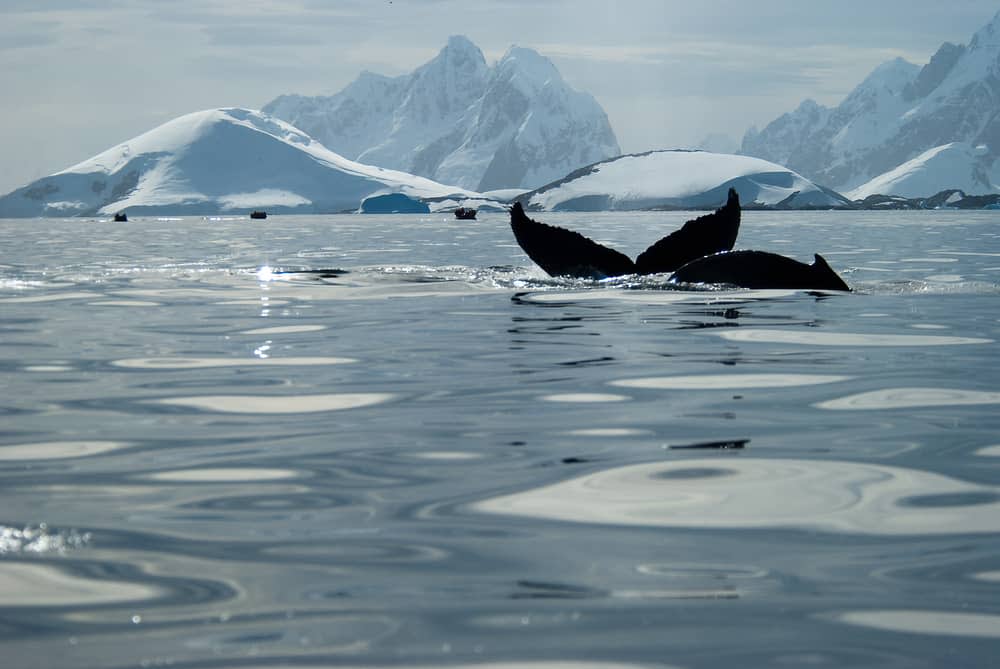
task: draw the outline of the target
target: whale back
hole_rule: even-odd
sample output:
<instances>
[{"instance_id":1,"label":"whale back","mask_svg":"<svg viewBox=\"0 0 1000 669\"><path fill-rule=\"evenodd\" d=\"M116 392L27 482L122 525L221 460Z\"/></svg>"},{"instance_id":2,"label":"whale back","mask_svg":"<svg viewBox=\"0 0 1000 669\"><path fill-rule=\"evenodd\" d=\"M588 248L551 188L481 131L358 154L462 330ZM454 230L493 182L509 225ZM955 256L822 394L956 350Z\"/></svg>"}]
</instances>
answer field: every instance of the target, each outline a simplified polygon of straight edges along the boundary
<instances>
[{"instance_id":1,"label":"whale back","mask_svg":"<svg viewBox=\"0 0 1000 669\"><path fill-rule=\"evenodd\" d=\"M532 260L551 276L567 276L582 278L598 279L635 273L635 265L628 256L597 243L577 232L535 221L527 217L520 202L516 202L511 209L511 227L518 244Z\"/></svg>"},{"instance_id":2,"label":"whale back","mask_svg":"<svg viewBox=\"0 0 1000 669\"><path fill-rule=\"evenodd\" d=\"M822 284L821 288L825 289L834 290L851 291L850 287L843 280L821 255L817 253L814 256L814 262L812 266L814 278L817 282Z\"/></svg>"},{"instance_id":3,"label":"whale back","mask_svg":"<svg viewBox=\"0 0 1000 669\"><path fill-rule=\"evenodd\" d=\"M680 283L724 284L753 289L804 289L850 291L850 289L822 257L816 254L814 263L809 265L781 255L762 251L742 250L718 253L698 259L686 264L673 273L671 280Z\"/></svg>"},{"instance_id":4,"label":"whale back","mask_svg":"<svg viewBox=\"0 0 1000 669\"><path fill-rule=\"evenodd\" d=\"M726 204L714 212L686 222L680 229L661 239L638 256L635 263L637 272L641 274L666 273L673 271L698 258L733 249L739 231L741 214L738 192L730 187Z\"/></svg>"}]
</instances>

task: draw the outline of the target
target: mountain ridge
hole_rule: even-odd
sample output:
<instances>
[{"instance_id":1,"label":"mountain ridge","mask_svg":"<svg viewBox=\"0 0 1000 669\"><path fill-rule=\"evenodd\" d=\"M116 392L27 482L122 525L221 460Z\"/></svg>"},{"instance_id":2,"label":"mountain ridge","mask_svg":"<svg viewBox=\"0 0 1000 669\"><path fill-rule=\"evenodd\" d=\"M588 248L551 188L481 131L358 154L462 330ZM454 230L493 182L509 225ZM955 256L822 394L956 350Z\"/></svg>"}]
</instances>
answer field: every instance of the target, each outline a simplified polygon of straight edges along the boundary
<instances>
[{"instance_id":1,"label":"mountain ridge","mask_svg":"<svg viewBox=\"0 0 1000 669\"><path fill-rule=\"evenodd\" d=\"M365 73L333 96L284 95L268 103L261 109L302 129L332 150L347 157L479 191L537 187L582 166L622 153L605 112L591 94L573 90L562 78L554 64L536 51L514 45L491 68L479 48L464 36L455 35L435 57L409 74L391 78Z\"/></svg>"},{"instance_id":2,"label":"mountain ridge","mask_svg":"<svg viewBox=\"0 0 1000 669\"><path fill-rule=\"evenodd\" d=\"M945 42L922 68L899 58L880 64L838 105L830 109L807 99L795 110L777 117L762 130L750 128L745 135L739 152L777 162L811 179L842 192L867 192L866 184L891 182L885 175L932 149L959 142L976 149L960 167L962 175L939 173L935 182L924 169L922 180L936 192L957 186L983 193L1000 192L1000 112L1000 12L973 36L967 46Z\"/></svg>"}]
</instances>

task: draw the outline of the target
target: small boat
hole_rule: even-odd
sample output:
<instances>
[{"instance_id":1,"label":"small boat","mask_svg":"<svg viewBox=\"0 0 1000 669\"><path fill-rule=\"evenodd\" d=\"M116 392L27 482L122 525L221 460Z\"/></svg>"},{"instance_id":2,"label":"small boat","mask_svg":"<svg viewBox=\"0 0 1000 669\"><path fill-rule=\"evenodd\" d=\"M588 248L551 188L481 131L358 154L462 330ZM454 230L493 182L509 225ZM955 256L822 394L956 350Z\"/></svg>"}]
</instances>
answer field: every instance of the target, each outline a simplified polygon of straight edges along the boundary
<instances>
[{"instance_id":1,"label":"small boat","mask_svg":"<svg viewBox=\"0 0 1000 669\"><path fill-rule=\"evenodd\" d=\"M267 219L267 213L262 210L255 210L250 213L250 219Z\"/></svg>"},{"instance_id":2,"label":"small boat","mask_svg":"<svg viewBox=\"0 0 1000 669\"><path fill-rule=\"evenodd\" d=\"M115 214L113 218L114 222L127 222L128 218L126 212L122 211Z\"/></svg>"},{"instance_id":3,"label":"small boat","mask_svg":"<svg viewBox=\"0 0 1000 669\"><path fill-rule=\"evenodd\" d=\"M457 219L464 220L472 220L476 219L477 211L475 208L460 207L454 210L454 214Z\"/></svg>"}]
</instances>

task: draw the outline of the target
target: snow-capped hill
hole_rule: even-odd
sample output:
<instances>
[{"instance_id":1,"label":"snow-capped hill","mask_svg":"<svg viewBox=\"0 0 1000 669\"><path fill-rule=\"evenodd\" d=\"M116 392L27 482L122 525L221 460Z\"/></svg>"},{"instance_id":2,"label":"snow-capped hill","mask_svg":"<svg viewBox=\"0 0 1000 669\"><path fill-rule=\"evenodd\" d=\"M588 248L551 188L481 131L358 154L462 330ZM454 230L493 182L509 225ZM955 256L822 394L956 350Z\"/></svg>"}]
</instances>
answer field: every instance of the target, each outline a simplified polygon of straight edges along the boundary
<instances>
[{"instance_id":1,"label":"snow-capped hill","mask_svg":"<svg viewBox=\"0 0 1000 669\"><path fill-rule=\"evenodd\" d=\"M967 47L946 42L922 68L897 58L878 67L835 108L808 117L799 111L778 118L758 133L754 128L745 135L741 153L775 160L815 181L845 192L859 190L876 181L884 186L903 183L893 171L930 150L954 143L971 147L986 146L986 151L974 154L973 181L964 181L970 170L954 176L940 170L922 170L923 175L937 174L942 181L926 184L931 190L925 196L966 183L974 194L996 192L996 181L988 178L1000 153L1000 56L1000 13L974 35ZM954 157L956 148L944 154Z\"/></svg>"},{"instance_id":2,"label":"snow-capped hill","mask_svg":"<svg viewBox=\"0 0 1000 669\"><path fill-rule=\"evenodd\" d=\"M687 150L665 150L621 156L583 168L565 178L517 198L530 209L556 211L633 210L663 208L712 208L725 202L729 188L736 189L744 206L757 205L780 207L832 207L849 205L849 201L836 193L820 187L801 176L775 163L752 157Z\"/></svg>"},{"instance_id":3,"label":"snow-capped hill","mask_svg":"<svg viewBox=\"0 0 1000 669\"><path fill-rule=\"evenodd\" d=\"M0 198L0 216L13 217L93 215L114 213L120 210L144 214L211 214L262 209L276 212L325 213L357 209L365 197L380 192L400 193L417 200L474 195L465 191L408 174L358 163L337 155L291 125L257 111L233 108L202 111L182 116L67 169L37 181Z\"/></svg>"},{"instance_id":4,"label":"snow-capped hill","mask_svg":"<svg viewBox=\"0 0 1000 669\"><path fill-rule=\"evenodd\" d=\"M365 86L358 80L331 97L281 96L263 109L293 124L341 155L472 189L531 188L560 177L581 166L621 153L604 111L592 96L570 89L550 60L530 49L513 46L493 67L487 65L481 51L465 37L455 36L436 57L407 76L374 80L369 73Z\"/></svg>"},{"instance_id":5,"label":"snow-capped hill","mask_svg":"<svg viewBox=\"0 0 1000 669\"><path fill-rule=\"evenodd\" d=\"M875 194L889 194L910 198L926 197L928 193L936 193L939 184L945 182L952 184L953 188L965 192L981 192L983 181L994 184L1000 184L1000 169L994 168L990 174L982 173L981 160L988 150L986 146L973 147L963 142L953 142L929 150L896 168L845 194L853 200L862 200Z\"/></svg>"}]
</instances>

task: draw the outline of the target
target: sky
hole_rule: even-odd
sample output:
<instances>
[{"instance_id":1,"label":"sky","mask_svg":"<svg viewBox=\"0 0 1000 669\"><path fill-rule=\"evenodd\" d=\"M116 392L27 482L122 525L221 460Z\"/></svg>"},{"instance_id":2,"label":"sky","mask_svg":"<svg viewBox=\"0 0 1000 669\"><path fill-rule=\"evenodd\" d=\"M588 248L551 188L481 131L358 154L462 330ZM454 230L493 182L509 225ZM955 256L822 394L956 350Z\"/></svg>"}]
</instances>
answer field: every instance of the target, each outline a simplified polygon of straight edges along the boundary
<instances>
[{"instance_id":1,"label":"sky","mask_svg":"<svg viewBox=\"0 0 1000 669\"><path fill-rule=\"evenodd\" d=\"M724 135L735 148L749 126L762 127L809 97L828 106L836 105L879 64L899 56L922 66L945 40L964 44L1000 10L997 0L751 0L601 0L0 0L0 194L68 167L183 114L204 109L234 106L258 109L280 94L327 95L340 91L365 69L387 75L406 74L435 56L452 34L465 35L480 47L491 65L512 45L532 48L553 61L571 87L591 93L603 105L624 152L697 146L709 135Z\"/></svg>"}]
</instances>

